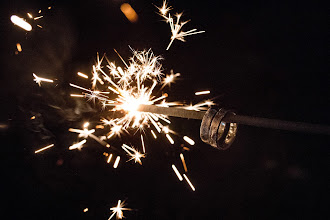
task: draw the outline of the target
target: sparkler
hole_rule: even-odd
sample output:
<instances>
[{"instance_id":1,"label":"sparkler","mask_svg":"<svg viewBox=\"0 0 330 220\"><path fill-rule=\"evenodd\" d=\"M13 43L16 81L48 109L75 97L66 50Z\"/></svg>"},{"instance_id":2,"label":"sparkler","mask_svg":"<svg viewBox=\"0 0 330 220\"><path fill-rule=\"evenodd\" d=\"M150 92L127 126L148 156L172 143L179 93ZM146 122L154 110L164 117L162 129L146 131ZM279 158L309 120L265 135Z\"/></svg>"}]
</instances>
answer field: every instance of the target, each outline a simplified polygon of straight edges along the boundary
<instances>
[{"instance_id":1,"label":"sparkler","mask_svg":"<svg viewBox=\"0 0 330 220\"><path fill-rule=\"evenodd\" d=\"M181 18L183 13L178 13L174 15L174 17L173 18L169 12L172 8L167 4L166 0L164 0L163 3L162 7L157 7L160 13L160 14L170 26L171 32L172 33L171 40L166 49L166 50L170 50L169 49L175 39L185 42L185 36L186 36L197 34L206 32L204 31L197 31L197 29L192 29L188 31L183 31L181 30L184 25L190 21L180 21Z\"/></svg>"}]
</instances>

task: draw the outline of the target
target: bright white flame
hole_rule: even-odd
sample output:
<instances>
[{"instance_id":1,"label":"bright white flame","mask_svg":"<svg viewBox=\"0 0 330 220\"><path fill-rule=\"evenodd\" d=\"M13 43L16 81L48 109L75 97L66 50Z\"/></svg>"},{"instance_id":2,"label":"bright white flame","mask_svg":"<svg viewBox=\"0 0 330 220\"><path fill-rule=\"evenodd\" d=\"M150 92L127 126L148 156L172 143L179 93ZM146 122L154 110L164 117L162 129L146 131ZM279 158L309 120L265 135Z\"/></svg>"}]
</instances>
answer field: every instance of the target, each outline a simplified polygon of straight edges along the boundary
<instances>
[{"instance_id":1,"label":"bright white flame","mask_svg":"<svg viewBox=\"0 0 330 220\"><path fill-rule=\"evenodd\" d=\"M11 19L12 23L18 26L27 31L31 31L32 30L32 26L27 22L21 18L15 15L12 15L10 19Z\"/></svg>"}]
</instances>

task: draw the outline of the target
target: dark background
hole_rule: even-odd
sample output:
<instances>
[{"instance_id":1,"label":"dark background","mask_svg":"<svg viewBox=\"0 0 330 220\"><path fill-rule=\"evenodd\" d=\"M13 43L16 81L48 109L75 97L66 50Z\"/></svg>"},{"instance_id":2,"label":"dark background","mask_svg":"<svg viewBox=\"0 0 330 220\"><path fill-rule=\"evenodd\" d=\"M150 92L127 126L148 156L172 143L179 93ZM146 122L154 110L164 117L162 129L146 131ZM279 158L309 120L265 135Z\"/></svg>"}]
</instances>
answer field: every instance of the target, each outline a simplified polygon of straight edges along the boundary
<instances>
[{"instance_id":1,"label":"dark background","mask_svg":"<svg viewBox=\"0 0 330 220\"><path fill-rule=\"evenodd\" d=\"M67 95L73 91L68 82L84 85L84 81L76 77L77 70L88 73L95 60L96 52L106 53L111 60L120 61L114 52L113 47L127 60L131 55L128 45L137 50L152 48L155 54L163 56L164 73L169 73L170 69L182 74L181 78L167 90L170 101L184 100L188 103L201 101L203 97L195 97L193 92L209 89L216 103L227 108L234 109L241 114L330 125L328 50L328 31L326 7L314 1L285 2L277 1L254 2L238 1L169 1L175 12L185 11L184 19L191 19L185 30L196 28L207 33L186 37L187 43L175 41L169 51L165 50L169 41L170 35L168 24L161 21L151 1L128 1L140 16L136 24L130 23L120 10L121 0L69 1L24 1L15 0L2 3L1 22L1 117L1 158L2 163L1 196L4 203L1 208L7 215L6 219L107 219L110 214L109 208L115 206L118 200L126 200L127 206L135 210L123 213L130 219L325 219L328 214L328 174L329 136L324 136L257 128L241 125L235 142L228 151L219 151L199 141L199 121L172 118L172 129L195 139L197 144L188 152L184 152L188 168L188 175L197 189L194 193L185 182L179 182L171 168L172 162L182 171L179 157L181 140L177 136L175 148L171 146L164 137L154 141L150 135L146 139L148 156L141 165L121 162L118 169L113 169L102 154L106 149L90 139L82 151L69 151L68 147L76 140L76 135L66 131L70 127L79 127L85 119L96 125L99 119L92 109L93 105L71 99ZM44 26L27 33L10 23L10 15L15 14L25 17L28 11L36 15L40 8L44 17L36 22ZM38 87L32 79L32 72L50 78L57 79L55 83ZM36 156L33 151L53 142L57 146ZM15 54L17 41L23 46L23 52ZM139 142L135 137L124 136L125 141ZM36 122L29 119L34 115L38 116ZM154 1L155 5L161 5L161 1ZM88 206L89 212L82 212Z\"/></svg>"}]
</instances>

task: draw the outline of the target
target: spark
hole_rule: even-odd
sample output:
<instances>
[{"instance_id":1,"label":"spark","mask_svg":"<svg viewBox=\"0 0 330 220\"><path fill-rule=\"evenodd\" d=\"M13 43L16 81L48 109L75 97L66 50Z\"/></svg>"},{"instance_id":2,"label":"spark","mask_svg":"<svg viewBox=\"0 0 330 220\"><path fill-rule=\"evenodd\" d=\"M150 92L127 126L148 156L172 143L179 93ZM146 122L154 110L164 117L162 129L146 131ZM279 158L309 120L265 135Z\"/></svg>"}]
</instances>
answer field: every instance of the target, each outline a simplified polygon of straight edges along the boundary
<instances>
[{"instance_id":1,"label":"spark","mask_svg":"<svg viewBox=\"0 0 330 220\"><path fill-rule=\"evenodd\" d=\"M33 17L31 13L27 13L28 17L32 19Z\"/></svg>"},{"instance_id":2,"label":"spark","mask_svg":"<svg viewBox=\"0 0 330 220\"><path fill-rule=\"evenodd\" d=\"M145 155L140 153L140 152L133 148L128 146L129 145L123 144L122 146L123 150L125 150L127 152L128 156L132 157L127 161L129 161L134 159L135 163L137 163L137 162L141 165L142 165L141 158L145 157Z\"/></svg>"},{"instance_id":3,"label":"spark","mask_svg":"<svg viewBox=\"0 0 330 220\"><path fill-rule=\"evenodd\" d=\"M183 176L188 183L192 190L195 191L195 188L189 179L184 173Z\"/></svg>"},{"instance_id":4,"label":"spark","mask_svg":"<svg viewBox=\"0 0 330 220\"><path fill-rule=\"evenodd\" d=\"M40 25L39 24L35 25L40 28L44 28Z\"/></svg>"},{"instance_id":5,"label":"spark","mask_svg":"<svg viewBox=\"0 0 330 220\"><path fill-rule=\"evenodd\" d=\"M172 168L180 181L184 180L183 179L181 175L174 164L172 164Z\"/></svg>"},{"instance_id":6,"label":"spark","mask_svg":"<svg viewBox=\"0 0 330 220\"><path fill-rule=\"evenodd\" d=\"M12 23L18 26L27 31L31 31L32 30L32 26L27 22L23 19L15 15L12 15L10 19L11 19Z\"/></svg>"},{"instance_id":7,"label":"spark","mask_svg":"<svg viewBox=\"0 0 330 220\"><path fill-rule=\"evenodd\" d=\"M168 13L172 8L172 7L167 5L169 4L165 1L167 0L164 0L163 3L162 7L159 7L155 6L159 9L159 13L160 12L162 16L166 16Z\"/></svg>"},{"instance_id":8,"label":"spark","mask_svg":"<svg viewBox=\"0 0 330 220\"><path fill-rule=\"evenodd\" d=\"M171 144L174 144L174 140L172 138L169 134L166 134L167 139L168 139Z\"/></svg>"},{"instance_id":9,"label":"spark","mask_svg":"<svg viewBox=\"0 0 330 220\"><path fill-rule=\"evenodd\" d=\"M77 75L82 77L88 79L88 76L85 74L81 72L77 72Z\"/></svg>"},{"instance_id":10,"label":"spark","mask_svg":"<svg viewBox=\"0 0 330 220\"><path fill-rule=\"evenodd\" d=\"M81 137L86 138L91 135L91 134L95 132L95 129L87 130L89 129L85 128L83 130L71 128L69 128L69 131L72 132L79 133L79 135L77 136Z\"/></svg>"},{"instance_id":11,"label":"spark","mask_svg":"<svg viewBox=\"0 0 330 220\"><path fill-rule=\"evenodd\" d=\"M76 94L70 94L71 97L80 97L84 98L85 96L86 95Z\"/></svg>"},{"instance_id":12,"label":"spark","mask_svg":"<svg viewBox=\"0 0 330 220\"><path fill-rule=\"evenodd\" d=\"M107 160L107 163L110 163L111 160L113 155L111 154L110 154Z\"/></svg>"},{"instance_id":13,"label":"spark","mask_svg":"<svg viewBox=\"0 0 330 220\"><path fill-rule=\"evenodd\" d=\"M39 77L35 74L33 72L34 80L39 86L41 86L41 82L48 82L53 83L54 81L50 79Z\"/></svg>"},{"instance_id":14,"label":"spark","mask_svg":"<svg viewBox=\"0 0 330 220\"><path fill-rule=\"evenodd\" d=\"M184 168L185 172L189 172L187 170L187 167L185 161L184 156L181 152L180 154L180 157Z\"/></svg>"},{"instance_id":15,"label":"spark","mask_svg":"<svg viewBox=\"0 0 330 220\"><path fill-rule=\"evenodd\" d=\"M184 136L183 138L185 141L191 145L194 145L195 144L194 140L193 140L187 136Z\"/></svg>"},{"instance_id":16,"label":"spark","mask_svg":"<svg viewBox=\"0 0 330 220\"><path fill-rule=\"evenodd\" d=\"M21 52L22 50L21 44L17 43L16 46L18 51Z\"/></svg>"},{"instance_id":17,"label":"spark","mask_svg":"<svg viewBox=\"0 0 330 220\"><path fill-rule=\"evenodd\" d=\"M120 156L117 156L113 166L113 168L117 168L120 160Z\"/></svg>"},{"instance_id":18,"label":"spark","mask_svg":"<svg viewBox=\"0 0 330 220\"><path fill-rule=\"evenodd\" d=\"M69 149L69 150L73 150L76 149L81 150L83 146L83 144L87 143L86 142L86 139L83 140L77 143L70 146Z\"/></svg>"},{"instance_id":19,"label":"spark","mask_svg":"<svg viewBox=\"0 0 330 220\"><path fill-rule=\"evenodd\" d=\"M195 95L201 95L210 94L210 92L208 89L207 91L203 91L195 92Z\"/></svg>"},{"instance_id":20,"label":"spark","mask_svg":"<svg viewBox=\"0 0 330 220\"><path fill-rule=\"evenodd\" d=\"M34 20L37 20L44 17L42 16L37 16L39 17L35 17Z\"/></svg>"},{"instance_id":21,"label":"spark","mask_svg":"<svg viewBox=\"0 0 330 220\"><path fill-rule=\"evenodd\" d=\"M124 218L123 211L124 210L132 210L129 208L124 208L124 204L125 206L124 201L122 204L121 200L118 200L117 206L110 208L111 212L112 210L112 215L107 219L110 220L113 216L117 215L116 216L117 219L121 219Z\"/></svg>"},{"instance_id":22,"label":"spark","mask_svg":"<svg viewBox=\"0 0 330 220\"><path fill-rule=\"evenodd\" d=\"M141 141L144 154L146 151L145 152L145 148L143 136L141 133Z\"/></svg>"},{"instance_id":23,"label":"spark","mask_svg":"<svg viewBox=\"0 0 330 220\"><path fill-rule=\"evenodd\" d=\"M52 145L49 145L40 149L35 151L35 155L36 154L40 152L50 148L54 146L54 144L50 144Z\"/></svg>"},{"instance_id":24,"label":"spark","mask_svg":"<svg viewBox=\"0 0 330 220\"><path fill-rule=\"evenodd\" d=\"M175 80L175 79L181 75L182 74L178 73L174 74L173 71L174 70L169 71L172 73L170 75L166 75L166 76L163 80L162 82L163 84L162 88L166 86L166 85L170 86L172 82L173 84Z\"/></svg>"},{"instance_id":25,"label":"spark","mask_svg":"<svg viewBox=\"0 0 330 220\"><path fill-rule=\"evenodd\" d=\"M85 122L83 125L83 128L89 128L87 127L91 124L89 122Z\"/></svg>"},{"instance_id":26,"label":"spark","mask_svg":"<svg viewBox=\"0 0 330 220\"><path fill-rule=\"evenodd\" d=\"M85 212L89 211L88 210L88 208L86 208L82 211Z\"/></svg>"},{"instance_id":27,"label":"spark","mask_svg":"<svg viewBox=\"0 0 330 220\"><path fill-rule=\"evenodd\" d=\"M204 31L197 31L197 29L192 29L188 31L183 31L181 30L184 25L190 21L180 21L181 18L183 13L177 13L173 18L171 15L169 12L169 11L171 8L172 7L168 7L166 1L164 1L162 7L157 7L159 11L161 16L166 19L166 22L169 23L172 35L171 38L171 40L166 49L168 51L174 40L179 40L183 42L185 42L185 38L184 37L191 35L202 33L206 32Z\"/></svg>"},{"instance_id":28,"label":"spark","mask_svg":"<svg viewBox=\"0 0 330 220\"><path fill-rule=\"evenodd\" d=\"M154 131L152 130L151 129L152 136L153 134L154 139L157 139L157 137Z\"/></svg>"}]
</instances>

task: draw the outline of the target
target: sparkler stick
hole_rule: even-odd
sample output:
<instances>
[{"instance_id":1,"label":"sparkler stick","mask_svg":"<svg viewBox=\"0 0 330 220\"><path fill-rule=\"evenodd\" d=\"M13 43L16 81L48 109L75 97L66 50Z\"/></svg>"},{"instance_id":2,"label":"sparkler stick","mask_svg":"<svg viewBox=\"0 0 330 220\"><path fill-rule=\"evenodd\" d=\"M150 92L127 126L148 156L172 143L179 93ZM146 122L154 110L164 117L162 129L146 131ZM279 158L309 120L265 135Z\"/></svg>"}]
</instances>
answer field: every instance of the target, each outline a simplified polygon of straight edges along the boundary
<instances>
[{"instance_id":1,"label":"sparkler stick","mask_svg":"<svg viewBox=\"0 0 330 220\"><path fill-rule=\"evenodd\" d=\"M246 125L266 128L270 128L284 130L302 132L320 134L330 135L330 127L325 125L312 124L299 122L295 122L273 119L262 118L249 116L227 114L222 120L223 122L230 123L237 123ZM163 107L152 105L141 105L138 107L138 111L148 112L170 116L191 119L195 119L202 120L205 114L205 111L200 111L188 110L183 108L173 107Z\"/></svg>"}]
</instances>

